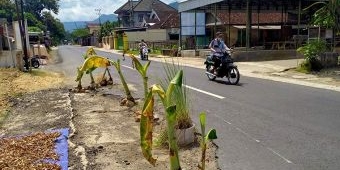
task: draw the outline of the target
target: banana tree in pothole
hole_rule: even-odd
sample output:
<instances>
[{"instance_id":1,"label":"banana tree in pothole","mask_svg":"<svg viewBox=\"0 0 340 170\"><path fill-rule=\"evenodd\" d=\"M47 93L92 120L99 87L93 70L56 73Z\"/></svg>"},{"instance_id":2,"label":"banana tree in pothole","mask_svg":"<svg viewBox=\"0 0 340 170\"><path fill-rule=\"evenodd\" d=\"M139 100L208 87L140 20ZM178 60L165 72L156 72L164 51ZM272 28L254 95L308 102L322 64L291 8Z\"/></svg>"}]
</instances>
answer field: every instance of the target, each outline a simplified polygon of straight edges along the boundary
<instances>
[{"instance_id":1,"label":"banana tree in pothole","mask_svg":"<svg viewBox=\"0 0 340 170\"><path fill-rule=\"evenodd\" d=\"M78 68L78 73L76 81L80 82L81 85L81 80L83 76L84 73L89 73L89 72L94 70L97 68L106 68L112 65L115 67L120 77L126 96L121 102L121 105L132 106L135 104L135 101L131 94L130 90L126 82L125 78L122 73L121 68L120 62L119 58L117 61L110 60L101 56L95 55L88 57L80 68Z\"/></svg>"},{"instance_id":2,"label":"banana tree in pothole","mask_svg":"<svg viewBox=\"0 0 340 170\"><path fill-rule=\"evenodd\" d=\"M100 84L113 84L112 76L111 75L107 66L106 65L105 71L101 80ZM93 66L95 67L88 68L85 73L90 75L91 81L90 85L90 89L94 90L95 88L95 81L92 73L97 67ZM86 59L92 56L97 56L97 54L93 48L91 48L93 47L89 48L83 56L86 62ZM79 72L83 72L84 71L80 71L81 67L79 68L80 67L77 68L78 72L78 76L80 76L81 77L77 77L76 81L78 81L78 85L77 87L79 91L82 89L81 78L82 80L83 74L79 74ZM105 75L107 72L109 76L109 80L107 81L106 82ZM105 78L105 83L104 81Z\"/></svg>"}]
</instances>

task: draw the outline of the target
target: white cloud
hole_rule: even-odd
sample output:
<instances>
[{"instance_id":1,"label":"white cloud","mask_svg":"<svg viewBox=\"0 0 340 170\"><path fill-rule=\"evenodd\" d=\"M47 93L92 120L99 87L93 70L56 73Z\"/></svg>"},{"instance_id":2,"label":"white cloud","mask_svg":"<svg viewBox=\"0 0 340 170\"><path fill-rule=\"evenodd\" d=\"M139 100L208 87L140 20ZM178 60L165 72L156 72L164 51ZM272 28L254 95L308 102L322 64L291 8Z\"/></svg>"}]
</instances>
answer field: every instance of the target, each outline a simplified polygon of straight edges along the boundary
<instances>
[{"instance_id":1,"label":"white cloud","mask_svg":"<svg viewBox=\"0 0 340 170\"><path fill-rule=\"evenodd\" d=\"M101 1L93 0L60 0L59 6L60 4L59 14L55 16L63 22L70 21L90 21L95 19L98 18L97 11L96 13L95 9L101 9L101 14L113 14L115 10L116 10L129 0L99 0ZM167 4L168 4L177 0L160 0L163 2Z\"/></svg>"}]
</instances>

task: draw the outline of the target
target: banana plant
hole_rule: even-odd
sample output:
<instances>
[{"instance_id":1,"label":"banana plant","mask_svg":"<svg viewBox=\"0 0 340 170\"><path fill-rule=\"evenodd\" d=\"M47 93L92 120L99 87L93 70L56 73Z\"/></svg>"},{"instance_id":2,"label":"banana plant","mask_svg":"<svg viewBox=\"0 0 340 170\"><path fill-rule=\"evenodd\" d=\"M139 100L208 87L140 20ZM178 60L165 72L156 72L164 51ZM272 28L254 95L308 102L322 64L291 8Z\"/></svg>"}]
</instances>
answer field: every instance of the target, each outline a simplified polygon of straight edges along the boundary
<instances>
[{"instance_id":1,"label":"banana plant","mask_svg":"<svg viewBox=\"0 0 340 170\"><path fill-rule=\"evenodd\" d=\"M139 72L143 79L144 91L144 97L146 100L148 93L148 80L147 71L149 67L151 62L149 61L143 66L136 57L132 54L129 55L134 63L134 65L136 68L138 72Z\"/></svg>"},{"instance_id":2,"label":"banana plant","mask_svg":"<svg viewBox=\"0 0 340 170\"><path fill-rule=\"evenodd\" d=\"M78 68L78 74L76 80L77 81L81 83L81 82L82 77L85 71L87 73L94 68L104 67L105 68L112 65L117 69L119 75L125 91L126 97L127 100L132 102L135 103L135 101L133 97L132 96L124 77L121 70L120 60L118 58L117 62L110 60L101 56L94 55L87 58L84 62L82 67ZM78 83L78 87L79 89L79 85ZM81 84L80 83L80 88L81 86Z\"/></svg>"},{"instance_id":3,"label":"banana plant","mask_svg":"<svg viewBox=\"0 0 340 170\"><path fill-rule=\"evenodd\" d=\"M110 61L112 65L114 65L117 70L117 71L119 75L123 86L125 91L127 101L130 101L134 103L135 105L135 101L133 97L134 96L132 96L127 84L121 70L121 66L120 61L118 58L117 62L111 60L107 60Z\"/></svg>"},{"instance_id":4,"label":"banana plant","mask_svg":"<svg viewBox=\"0 0 340 170\"><path fill-rule=\"evenodd\" d=\"M201 131L202 135L201 146L202 151L201 160L201 165L199 165L199 167L201 170L205 170L205 160L206 154L207 142L210 140L217 139L216 131L215 129L211 129L207 134L205 134L206 120L206 114L203 112L201 112L199 118L200 116Z\"/></svg>"},{"instance_id":5,"label":"banana plant","mask_svg":"<svg viewBox=\"0 0 340 170\"><path fill-rule=\"evenodd\" d=\"M92 48L90 48L87 50L85 55L83 55L83 57L85 60L89 57L94 55L98 55L97 54L94 50L94 48L90 47ZM92 73L96 68L94 67L92 68L90 68L87 72L87 74L90 74L91 82L91 87L94 88L94 84L95 84L94 78ZM81 82L82 81L78 82L81 83ZM79 84L78 87L79 89ZM80 86L81 88L81 85Z\"/></svg>"},{"instance_id":6,"label":"banana plant","mask_svg":"<svg viewBox=\"0 0 340 170\"><path fill-rule=\"evenodd\" d=\"M86 60L89 56L96 55L97 55L97 54L92 46L91 48L90 48L87 50L85 55L83 55L84 59Z\"/></svg>"},{"instance_id":7,"label":"banana plant","mask_svg":"<svg viewBox=\"0 0 340 170\"><path fill-rule=\"evenodd\" d=\"M103 57L95 55L88 57L84 62L82 66L77 68L77 76L76 80L78 83L78 88L79 90L82 89L81 82L81 80L84 74L85 71L87 74L92 72L95 69L101 67L107 67L111 65L110 62L110 61Z\"/></svg>"},{"instance_id":8,"label":"banana plant","mask_svg":"<svg viewBox=\"0 0 340 170\"><path fill-rule=\"evenodd\" d=\"M87 70L86 69L86 74L89 74L91 79L91 88L94 89L95 87L94 88L95 84L95 81L92 73L96 68L97 67L93 67L91 68ZM94 48L90 47L92 48L89 48L83 56L83 57L85 60L91 56L96 56L97 54L94 49ZM104 79L106 72L108 73L109 77L109 82L112 83L113 81L112 82L112 77L109 71L108 67L106 67L103 78ZM81 81L82 80L78 81L78 89L81 89L82 88ZM83 76L83 72L82 74L77 74L82 76Z\"/></svg>"},{"instance_id":9,"label":"banana plant","mask_svg":"<svg viewBox=\"0 0 340 170\"><path fill-rule=\"evenodd\" d=\"M176 86L178 87L182 87L183 70L180 70L171 81L166 91L158 84L152 86L149 91L146 99L145 100L143 108L141 117L140 126L141 146L144 157L153 165L155 165L156 159L154 159L151 153L152 147L152 140L153 118L154 94L158 94L162 102L166 112L167 129L169 142L169 148L170 170L177 170L181 169L179 160L178 151L178 147L176 138L175 134L176 114L176 105L174 105L172 99L171 101L172 94Z\"/></svg>"}]
</instances>

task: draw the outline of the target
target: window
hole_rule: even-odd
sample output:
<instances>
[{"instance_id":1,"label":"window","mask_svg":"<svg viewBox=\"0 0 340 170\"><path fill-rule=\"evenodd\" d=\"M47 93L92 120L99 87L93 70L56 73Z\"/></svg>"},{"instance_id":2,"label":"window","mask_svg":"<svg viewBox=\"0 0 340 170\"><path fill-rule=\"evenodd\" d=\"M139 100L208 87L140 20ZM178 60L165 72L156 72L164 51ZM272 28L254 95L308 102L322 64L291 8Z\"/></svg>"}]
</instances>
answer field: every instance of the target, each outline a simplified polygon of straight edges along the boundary
<instances>
[{"instance_id":1,"label":"window","mask_svg":"<svg viewBox=\"0 0 340 170\"><path fill-rule=\"evenodd\" d=\"M139 22L143 22L144 15L143 14L139 14L138 16Z\"/></svg>"}]
</instances>

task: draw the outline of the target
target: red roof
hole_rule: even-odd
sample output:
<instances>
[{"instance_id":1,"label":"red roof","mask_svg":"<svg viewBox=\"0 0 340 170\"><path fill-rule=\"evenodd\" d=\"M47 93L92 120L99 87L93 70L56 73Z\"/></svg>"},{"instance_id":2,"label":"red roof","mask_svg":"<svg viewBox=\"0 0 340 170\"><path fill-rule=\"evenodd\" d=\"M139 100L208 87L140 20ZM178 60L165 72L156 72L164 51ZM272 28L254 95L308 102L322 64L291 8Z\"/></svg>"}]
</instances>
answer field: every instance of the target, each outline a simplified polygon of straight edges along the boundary
<instances>
[{"instance_id":1,"label":"red roof","mask_svg":"<svg viewBox=\"0 0 340 170\"><path fill-rule=\"evenodd\" d=\"M161 17L158 13L158 17L159 16L161 21L158 22L151 27L153 29L158 29L175 28L179 28L179 13L175 12L171 12L167 13L162 13Z\"/></svg>"}]
</instances>

